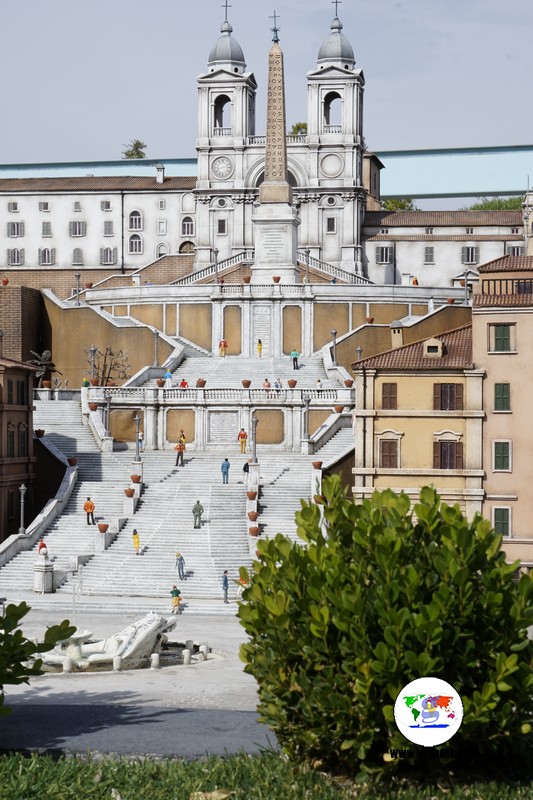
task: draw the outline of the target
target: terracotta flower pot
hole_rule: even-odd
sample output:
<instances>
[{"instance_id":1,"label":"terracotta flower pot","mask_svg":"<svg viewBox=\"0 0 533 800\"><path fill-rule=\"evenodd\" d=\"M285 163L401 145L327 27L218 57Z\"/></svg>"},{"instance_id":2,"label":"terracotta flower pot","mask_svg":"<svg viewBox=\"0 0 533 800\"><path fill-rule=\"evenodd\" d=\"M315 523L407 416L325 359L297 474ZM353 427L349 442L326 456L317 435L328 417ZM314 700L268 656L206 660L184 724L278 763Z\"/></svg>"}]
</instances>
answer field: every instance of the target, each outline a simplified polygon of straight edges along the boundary
<instances>
[{"instance_id":1,"label":"terracotta flower pot","mask_svg":"<svg viewBox=\"0 0 533 800\"><path fill-rule=\"evenodd\" d=\"M107 523L98 523L99 532L103 534L106 533L109 527L109 524Z\"/></svg>"},{"instance_id":2,"label":"terracotta flower pot","mask_svg":"<svg viewBox=\"0 0 533 800\"><path fill-rule=\"evenodd\" d=\"M334 408L336 413L339 414L343 412L344 408L344 406L342 405L335 405Z\"/></svg>"},{"instance_id":3,"label":"terracotta flower pot","mask_svg":"<svg viewBox=\"0 0 533 800\"><path fill-rule=\"evenodd\" d=\"M84 285L86 289L91 289L93 286L93 282L86 282Z\"/></svg>"},{"instance_id":4,"label":"terracotta flower pot","mask_svg":"<svg viewBox=\"0 0 533 800\"><path fill-rule=\"evenodd\" d=\"M38 438L42 438L44 436L45 432L45 430L43 429L37 429L35 430L35 434Z\"/></svg>"},{"instance_id":5,"label":"terracotta flower pot","mask_svg":"<svg viewBox=\"0 0 533 800\"><path fill-rule=\"evenodd\" d=\"M165 380L163 379L156 379L156 383L159 388L163 388L165 385Z\"/></svg>"},{"instance_id":6,"label":"terracotta flower pot","mask_svg":"<svg viewBox=\"0 0 533 800\"><path fill-rule=\"evenodd\" d=\"M373 316L370 316L366 317L366 322L369 324L373 324L374 322L374 318Z\"/></svg>"},{"instance_id":7,"label":"terracotta flower pot","mask_svg":"<svg viewBox=\"0 0 533 800\"><path fill-rule=\"evenodd\" d=\"M247 498L252 501L256 499L257 497L257 491L251 490L250 490L246 492Z\"/></svg>"},{"instance_id":8,"label":"terracotta flower pot","mask_svg":"<svg viewBox=\"0 0 533 800\"><path fill-rule=\"evenodd\" d=\"M250 388L251 384L251 380L244 379L240 382L242 382L242 386L245 388Z\"/></svg>"},{"instance_id":9,"label":"terracotta flower pot","mask_svg":"<svg viewBox=\"0 0 533 800\"><path fill-rule=\"evenodd\" d=\"M287 381L289 388L293 389L295 388L297 384L297 380L293 379L290 379Z\"/></svg>"},{"instance_id":10,"label":"terracotta flower pot","mask_svg":"<svg viewBox=\"0 0 533 800\"><path fill-rule=\"evenodd\" d=\"M244 275L243 278L243 283L248 284L249 284L251 280L251 276L249 275Z\"/></svg>"},{"instance_id":11,"label":"terracotta flower pot","mask_svg":"<svg viewBox=\"0 0 533 800\"><path fill-rule=\"evenodd\" d=\"M8 285L9 281L9 279L7 278L3 278L2 281L2 285Z\"/></svg>"},{"instance_id":12,"label":"terracotta flower pot","mask_svg":"<svg viewBox=\"0 0 533 800\"><path fill-rule=\"evenodd\" d=\"M47 389L51 388L51 381L42 381L42 387Z\"/></svg>"},{"instance_id":13,"label":"terracotta flower pot","mask_svg":"<svg viewBox=\"0 0 533 800\"><path fill-rule=\"evenodd\" d=\"M142 476L140 475L130 475L132 483L136 484L140 484Z\"/></svg>"},{"instance_id":14,"label":"terracotta flower pot","mask_svg":"<svg viewBox=\"0 0 533 800\"><path fill-rule=\"evenodd\" d=\"M452 304L454 304L455 300L455 298L448 298L447 301L447 303L451 305Z\"/></svg>"},{"instance_id":15,"label":"terracotta flower pot","mask_svg":"<svg viewBox=\"0 0 533 800\"><path fill-rule=\"evenodd\" d=\"M206 380L204 379L199 378L196 382L196 387L199 388L204 388L206 385Z\"/></svg>"},{"instance_id":16,"label":"terracotta flower pot","mask_svg":"<svg viewBox=\"0 0 533 800\"><path fill-rule=\"evenodd\" d=\"M354 381L353 379L346 379L348 380L344 380L344 383L345 387L349 388L353 387Z\"/></svg>"},{"instance_id":17,"label":"terracotta flower pot","mask_svg":"<svg viewBox=\"0 0 533 800\"><path fill-rule=\"evenodd\" d=\"M98 409L98 404L95 402L89 402L88 404L89 410L94 412L95 411Z\"/></svg>"},{"instance_id":18,"label":"terracotta flower pot","mask_svg":"<svg viewBox=\"0 0 533 800\"><path fill-rule=\"evenodd\" d=\"M313 461L312 464L313 468L319 470L317 469L321 469L323 462L321 461Z\"/></svg>"},{"instance_id":19,"label":"terracotta flower pot","mask_svg":"<svg viewBox=\"0 0 533 800\"><path fill-rule=\"evenodd\" d=\"M75 457L70 457L66 460L68 460L68 464L73 467L77 465L78 461L79 460Z\"/></svg>"},{"instance_id":20,"label":"terracotta flower pot","mask_svg":"<svg viewBox=\"0 0 533 800\"><path fill-rule=\"evenodd\" d=\"M273 281L275 284L279 284L281 279L281 276L275 276L277 275L273 276Z\"/></svg>"},{"instance_id":21,"label":"terracotta flower pot","mask_svg":"<svg viewBox=\"0 0 533 800\"><path fill-rule=\"evenodd\" d=\"M93 378L89 379L90 386L98 386L99 384L99 380L97 378Z\"/></svg>"},{"instance_id":22,"label":"terracotta flower pot","mask_svg":"<svg viewBox=\"0 0 533 800\"><path fill-rule=\"evenodd\" d=\"M134 496L134 491L136 491L132 488L125 488L124 491L125 495L129 498L133 498Z\"/></svg>"},{"instance_id":23,"label":"terracotta flower pot","mask_svg":"<svg viewBox=\"0 0 533 800\"><path fill-rule=\"evenodd\" d=\"M258 516L258 512L256 511L251 511L249 512L248 513L248 517L250 521L255 522L257 521Z\"/></svg>"},{"instance_id":24,"label":"terracotta flower pot","mask_svg":"<svg viewBox=\"0 0 533 800\"><path fill-rule=\"evenodd\" d=\"M249 532L251 536L256 537L260 534L259 533L260 530L258 526L253 526L255 527L249 527Z\"/></svg>"}]
</instances>

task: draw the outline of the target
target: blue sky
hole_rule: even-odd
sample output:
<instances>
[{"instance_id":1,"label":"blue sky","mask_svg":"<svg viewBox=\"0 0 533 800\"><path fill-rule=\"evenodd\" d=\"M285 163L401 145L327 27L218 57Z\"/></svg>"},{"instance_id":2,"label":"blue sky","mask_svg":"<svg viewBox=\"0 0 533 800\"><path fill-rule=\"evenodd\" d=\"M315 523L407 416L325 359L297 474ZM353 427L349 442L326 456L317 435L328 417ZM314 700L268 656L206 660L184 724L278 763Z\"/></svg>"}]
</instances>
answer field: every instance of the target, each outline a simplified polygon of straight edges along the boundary
<instances>
[{"instance_id":1,"label":"blue sky","mask_svg":"<svg viewBox=\"0 0 533 800\"><path fill-rule=\"evenodd\" d=\"M0 127L0 163L119 159L125 142L138 137L148 144L147 155L153 158L193 157L197 126L196 77L205 70L209 51L217 39L224 16L221 0L150 0L93 0L87 3L58 0L19 0L2 5L3 39L1 51L3 123ZM365 104L365 137L370 150L529 144L533 141L533 2L526 0L346 0L339 4L339 15L366 79ZM288 125L306 118L306 72L315 67L319 46L328 33L335 7L327 0L232 0L229 16L236 37L259 84L257 133L263 133L267 55L271 39L269 17L275 9L280 18L280 38L285 57Z\"/></svg>"}]
</instances>

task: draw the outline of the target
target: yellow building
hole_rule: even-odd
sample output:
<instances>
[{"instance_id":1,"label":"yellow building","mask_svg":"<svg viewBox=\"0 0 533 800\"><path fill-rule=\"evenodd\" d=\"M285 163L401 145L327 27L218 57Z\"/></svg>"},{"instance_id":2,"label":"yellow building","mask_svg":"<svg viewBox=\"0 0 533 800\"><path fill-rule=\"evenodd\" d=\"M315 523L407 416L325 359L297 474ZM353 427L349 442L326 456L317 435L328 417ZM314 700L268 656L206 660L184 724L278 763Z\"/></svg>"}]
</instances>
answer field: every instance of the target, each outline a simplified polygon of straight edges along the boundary
<instances>
[{"instance_id":1,"label":"yellow building","mask_svg":"<svg viewBox=\"0 0 533 800\"><path fill-rule=\"evenodd\" d=\"M379 355L360 360L353 365L356 382L356 413L354 417L355 437L354 500L359 503L377 489L391 488L397 491L403 490L415 501L422 486L433 484L445 502L458 503L469 518L481 510L483 497L482 440L483 409L482 404L483 371L474 367L472 352L472 327L466 325L446 333L404 346L401 323L391 323L392 349Z\"/></svg>"}]
</instances>

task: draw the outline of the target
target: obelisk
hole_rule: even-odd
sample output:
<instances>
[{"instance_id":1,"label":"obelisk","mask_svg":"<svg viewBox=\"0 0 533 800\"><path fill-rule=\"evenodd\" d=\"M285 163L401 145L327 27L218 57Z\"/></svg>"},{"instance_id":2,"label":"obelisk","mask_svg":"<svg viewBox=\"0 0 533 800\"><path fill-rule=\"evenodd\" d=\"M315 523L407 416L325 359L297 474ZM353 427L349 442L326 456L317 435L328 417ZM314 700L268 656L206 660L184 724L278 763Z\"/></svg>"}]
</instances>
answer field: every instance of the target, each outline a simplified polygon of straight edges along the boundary
<instances>
[{"instance_id":1,"label":"obelisk","mask_svg":"<svg viewBox=\"0 0 533 800\"><path fill-rule=\"evenodd\" d=\"M270 283L274 275L280 276L282 283L299 283L299 273L297 267L297 228L299 224L298 214L292 203L292 189L287 179L287 153L283 54L279 44L276 16L274 11L273 43L269 53L267 115L264 182L260 185L259 198L253 217L255 248L255 260L252 270L252 283Z\"/></svg>"}]
</instances>

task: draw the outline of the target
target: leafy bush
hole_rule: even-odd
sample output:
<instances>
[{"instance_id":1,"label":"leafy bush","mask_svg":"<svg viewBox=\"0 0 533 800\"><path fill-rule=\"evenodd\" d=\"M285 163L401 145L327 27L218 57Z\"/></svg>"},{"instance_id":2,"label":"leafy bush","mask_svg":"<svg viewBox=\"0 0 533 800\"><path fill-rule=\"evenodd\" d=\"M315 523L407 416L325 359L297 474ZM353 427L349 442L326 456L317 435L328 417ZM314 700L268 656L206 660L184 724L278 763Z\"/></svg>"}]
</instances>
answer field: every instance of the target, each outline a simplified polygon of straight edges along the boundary
<instances>
[{"instance_id":1,"label":"leafy bush","mask_svg":"<svg viewBox=\"0 0 533 800\"><path fill-rule=\"evenodd\" d=\"M417 677L434 676L448 681L460 693L464 708L463 725L447 745L471 756L497 752L500 756L522 744L531 729L533 677L531 670L533 643L527 639L526 626L532 622L532 580L524 575L517 586L513 581L515 566L506 564L500 538L479 515L469 524L458 509L441 502L434 489L425 487L411 514L409 497L387 490L358 505L348 501L336 477L324 481L323 507L304 502L296 517L299 535L306 547L280 536L258 542L259 560L254 562L251 586L244 591L238 615L251 640L241 647L241 659L259 684L259 717L274 730L282 747L292 757L316 760L328 768L367 772L397 768L397 763L385 760L391 748L415 748L400 733L393 720L393 704L402 687Z\"/></svg>"},{"instance_id":2,"label":"leafy bush","mask_svg":"<svg viewBox=\"0 0 533 800\"><path fill-rule=\"evenodd\" d=\"M4 690L4 685L16 685L29 682L30 677L42 674L41 666L43 661L37 658L32 664L27 661L34 658L36 654L49 651L61 640L69 637L75 630L66 619L58 625L49 627L45 633L43 641L36 643L25 638L19 627L20 621L30 611L30 607L24 602L17 605L9 604L0 616L0 715L8 713L11 709L4 706L5 695Z\"/></svg>"}]
</instances>

